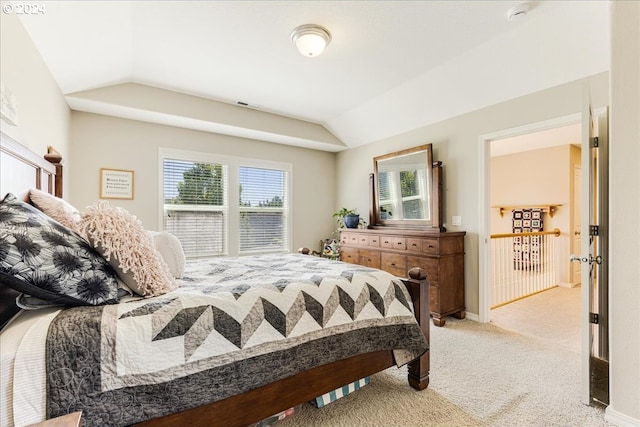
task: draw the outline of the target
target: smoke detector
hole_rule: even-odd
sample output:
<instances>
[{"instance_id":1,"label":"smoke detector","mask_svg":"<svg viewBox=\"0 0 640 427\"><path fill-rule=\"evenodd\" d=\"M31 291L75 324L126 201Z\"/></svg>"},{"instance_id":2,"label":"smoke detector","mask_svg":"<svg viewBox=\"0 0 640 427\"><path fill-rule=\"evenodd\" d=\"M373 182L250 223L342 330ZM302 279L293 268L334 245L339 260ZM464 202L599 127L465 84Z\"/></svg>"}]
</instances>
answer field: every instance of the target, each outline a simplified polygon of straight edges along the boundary
<instances>
[{"instance_id":1,"label":"smoke detector","mask_svg":"<svg viewBox=\"0 0 640 427\"><path fill-rule=\"evenodd\" d=\"M510 21L515 21L520 20L525 17L530 9L529 3L522 3L515 6L508 10L507 15L507 19Z\"/></svg>"}]
</instances>

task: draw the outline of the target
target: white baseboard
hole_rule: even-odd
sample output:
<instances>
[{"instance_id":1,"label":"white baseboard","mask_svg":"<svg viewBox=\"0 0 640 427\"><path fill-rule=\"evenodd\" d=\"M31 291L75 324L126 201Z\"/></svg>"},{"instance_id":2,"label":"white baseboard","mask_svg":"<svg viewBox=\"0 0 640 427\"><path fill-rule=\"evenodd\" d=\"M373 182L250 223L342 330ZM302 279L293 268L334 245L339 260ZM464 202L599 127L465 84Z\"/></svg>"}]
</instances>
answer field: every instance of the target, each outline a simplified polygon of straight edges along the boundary
<instances>
[{"instance_id":1,"label":"white baseboard","mask_svg":"<svg viewBox=\"0 0 640 427\"><path fill-rule=\"evenodd\" d=\"M617 426L622 427L635 427L640 426L640 419L636 419L624 414L619 412L614 409L610 406L606 407L605 414L605 420Z\"/></svg>"},{"instance_id":2,"label":"white baseboard","mask_svg":"<svg viewBox=\"0 0 640 427\"><path fill-rule=\"evenodd\" d=\"M573 288L579 285L581 283L565 282L561 282L557 285L560 287L567 288Z\"/></svg>"},{"instance_id":3,"label":"white baseboard","mask_svg":"<svg viewBox=\"0 0 640 427\"><path fill-rule=\"evenodd\" d=\"M479 315L475 313L471 313L467 312L466 311L465 318L474 321L479 322Z\"/></svg>"}]
</instances>

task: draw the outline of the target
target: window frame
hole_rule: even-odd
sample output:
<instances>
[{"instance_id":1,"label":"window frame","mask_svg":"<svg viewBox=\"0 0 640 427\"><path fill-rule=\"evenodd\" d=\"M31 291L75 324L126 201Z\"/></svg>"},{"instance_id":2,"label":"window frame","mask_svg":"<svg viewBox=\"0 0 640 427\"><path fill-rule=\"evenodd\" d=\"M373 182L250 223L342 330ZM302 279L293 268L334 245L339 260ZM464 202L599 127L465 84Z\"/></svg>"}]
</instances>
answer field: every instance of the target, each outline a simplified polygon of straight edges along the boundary
<instances>
[{"instance_id":1,"label":"window frame","mask_svg":"<svg viewBox=\"0 0 640 427\"><path fill-rule=\"evenodd\" d=\"M170 159L200 163L212 163L227 166L227 181L224 193L224 206L206 210L223 211L225 219L223 230L223 252L212 257L255 255L259 254L291 252L293 236L293 208L292 199L293 165L288 162L283 162L218 154L214 153L160 147L158 153L159 199L160 209L158 209L159 221L159 229L164 231L164 159ZM283 245L281 249L253 251L240 251L240 215L244 207L240 206L239 181L239 170L241 166L257 168L280 170L286 173L285 182L283 208L276 209L283 212L285 232ZM255 211L257 207L252 207L250 211ZM269 210L273 211L273 208L266 208L265 211Z\"/></svg>"}]
</instances>

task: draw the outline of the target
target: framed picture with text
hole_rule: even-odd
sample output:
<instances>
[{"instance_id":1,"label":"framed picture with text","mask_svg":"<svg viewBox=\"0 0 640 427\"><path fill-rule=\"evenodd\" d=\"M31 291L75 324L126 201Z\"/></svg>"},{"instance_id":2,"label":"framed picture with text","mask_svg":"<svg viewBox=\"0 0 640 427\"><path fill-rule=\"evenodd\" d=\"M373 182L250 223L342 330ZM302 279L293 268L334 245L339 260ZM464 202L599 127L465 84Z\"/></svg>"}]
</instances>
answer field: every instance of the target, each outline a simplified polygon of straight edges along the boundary
<instances>
[{"instance_id":1,"label":"framed picture with text","mask_svg":"<svg viewBox=\"0 0 640 427\"><path fill-rule=\"evenodd\" d=\"M102 168L100 170L100 199L134 199L134 171L130 170L126 170Z\"/></svg>"}]
</instances>

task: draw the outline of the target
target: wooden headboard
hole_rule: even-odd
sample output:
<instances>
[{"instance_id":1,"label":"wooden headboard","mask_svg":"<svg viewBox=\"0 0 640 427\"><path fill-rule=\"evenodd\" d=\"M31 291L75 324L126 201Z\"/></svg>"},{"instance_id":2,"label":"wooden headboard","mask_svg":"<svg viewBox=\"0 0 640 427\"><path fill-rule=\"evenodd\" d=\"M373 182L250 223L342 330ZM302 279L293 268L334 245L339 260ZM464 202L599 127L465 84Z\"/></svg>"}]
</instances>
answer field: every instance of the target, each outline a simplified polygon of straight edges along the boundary
<instances>
[{"instance_id":1,"label":"wooden headboard","mask_svg":"<svg viewBox=\"0 0 640 427\"><path fill-rule=\"evenodd\" d=\"M51 146L45 160L43 156L35 154L27 148L3 133L0 133L0 201L4 198L7 193L12 193L23 200L28 202L28 188L36 188L62 198L62 158ZM20 310L14 302L19 292L7 287L0 283L0 329Z\"/></svg>"}]
</instances>

